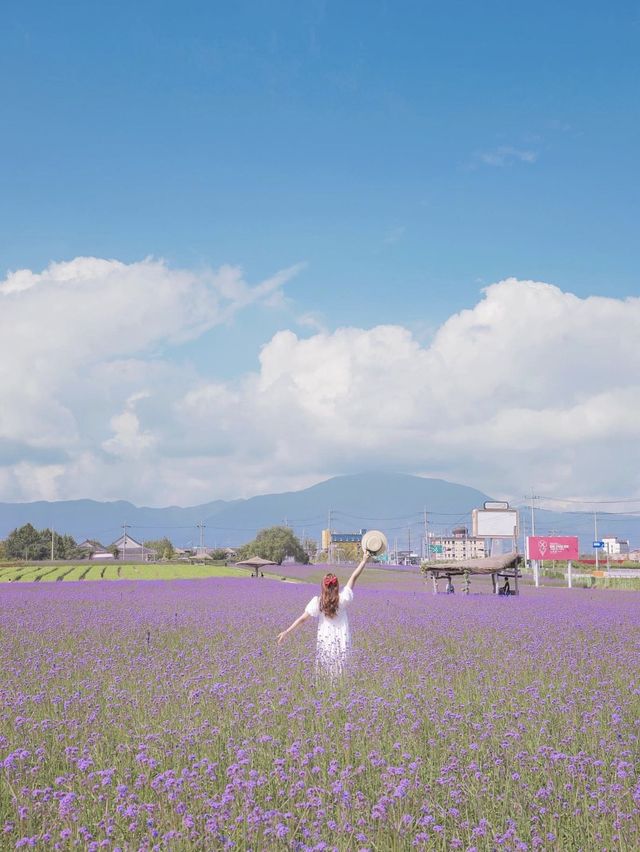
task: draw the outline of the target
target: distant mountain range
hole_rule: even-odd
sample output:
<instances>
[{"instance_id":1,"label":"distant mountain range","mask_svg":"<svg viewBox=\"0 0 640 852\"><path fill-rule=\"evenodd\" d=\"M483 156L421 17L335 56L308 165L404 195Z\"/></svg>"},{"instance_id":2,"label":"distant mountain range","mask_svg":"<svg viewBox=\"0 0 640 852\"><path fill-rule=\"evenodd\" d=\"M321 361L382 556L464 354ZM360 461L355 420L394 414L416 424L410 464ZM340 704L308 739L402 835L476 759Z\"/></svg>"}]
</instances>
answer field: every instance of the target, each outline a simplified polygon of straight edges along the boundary
<instances>
[{"instance_id":1,"label":"distant mountain range","mask_svg":"<svg viewBox=\"0 0 640 852\"><path fill-rule=\"evenodd\" d=\"M331 520L331 529L344 532L375 528L384 530L391 542L397 538L400 549L406 549L409 543L420 552L420 542L424 532L424 513L426 509L429 529L438 535L460 525L471 526L471 510L482 506L489 496L475 489L441 480L401 474L364 473L335 477L303 490L230 501L218 500L197 506L160 508L138 507L126 501L102 502L90 500L20 503L0 503L0 538L4 538L12 529L28 522L39 528L54 527L59 533L70 533L76 540L95 539L106 545L118 538L127 523L129 534L139 541L167 536L178 546L197 545L200 533L197 524L205 523L205 543L210 546L235 546L252 539L259 529L276 524L289 524L298 535L318 539ZM583 550L591 549L593 518L588 514L564 513L536 510L536 531L542 535L554 530L559 533L580 535ZM615 515L600 517L599 535L611 534L631 539L632 546L640 543L640 517ZM529 513L523 511L520 518L530 532Z\"/></svg>"},{"instance_id":2,"label":"distant mountain range","mask_svg":"<svg viewBox=\"0 0 640 852\"><path fill-rule=\"evenodd\" d=\"M247 499L228 501L219 500L187 508L175 507L159 508L137 507L127 501L101 502L90 500L20 503L0 503L0 539L16 527L29 522L38 528L54 527L57 531L71 534L79 541L89 537L107 544L121 535L125 522L134 538L156 539L166 535L178 546L199 542L198 523L205 523L205 542L212 547L240 544L253 538L259 529L276 524L290 524L298 535L319 538L321 530L328 526L330 512L332 529L344 532L377 526L402 539L408 538L410 526L415 537L423 527L423 511L444 513L454 525L489 497L475 489L439 480L400 474L365 473L333 478L301 491L262 495Z\"/></svg>"}]
</instances>

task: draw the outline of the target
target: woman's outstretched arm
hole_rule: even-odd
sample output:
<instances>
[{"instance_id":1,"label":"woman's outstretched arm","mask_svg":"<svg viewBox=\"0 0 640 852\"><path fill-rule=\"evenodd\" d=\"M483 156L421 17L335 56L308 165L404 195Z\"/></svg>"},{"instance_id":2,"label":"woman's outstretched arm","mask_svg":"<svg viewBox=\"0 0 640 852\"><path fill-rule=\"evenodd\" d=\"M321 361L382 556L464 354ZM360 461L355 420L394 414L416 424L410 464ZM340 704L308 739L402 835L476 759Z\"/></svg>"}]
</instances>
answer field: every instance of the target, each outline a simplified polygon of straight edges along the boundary
<instances>
[{"instance_id":1,"label":"woman's outstretched arm","mask_svg":"<svg viewBox=\"0 0 640 852\"><path fill-rule=\"evenodd\" d=\"M307 612L305 612L295 620L287 629L283 631L278 635L277 640L278 644L281 644L285 637L297 627L311 617Z\"/></svg>"},{"instance_id":2,"label":"woman's outstretched arm","mask_svg":"<svg viewBox=\"0 0 640 852\"><path fill-rule=\"evenodd\" d=\"M363 570L367 562L371 555L367 550L359 564L353 572L351 576L347 582L345 588L349 588L352 589Z\"/></svg>"}]
</instances>

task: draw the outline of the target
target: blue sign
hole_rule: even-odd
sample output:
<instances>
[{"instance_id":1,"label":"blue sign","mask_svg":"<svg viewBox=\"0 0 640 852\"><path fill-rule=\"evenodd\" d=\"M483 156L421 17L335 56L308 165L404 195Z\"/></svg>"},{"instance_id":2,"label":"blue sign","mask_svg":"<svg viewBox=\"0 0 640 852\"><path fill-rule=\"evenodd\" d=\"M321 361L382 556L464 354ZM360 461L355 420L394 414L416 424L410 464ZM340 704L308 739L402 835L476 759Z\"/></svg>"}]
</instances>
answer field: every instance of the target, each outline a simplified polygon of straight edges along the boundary
<instances>
[{"instance_id":1,"label":"blue sign","mask_svg":"<svg viewBox=\"0 0 640 852\"><path fill-rule=\"evenodd\" d=\"M604 548L604 541L600 540L601 541L593 541L592 547L595 549L599 549Z\"/></svg>"}]
</instances>

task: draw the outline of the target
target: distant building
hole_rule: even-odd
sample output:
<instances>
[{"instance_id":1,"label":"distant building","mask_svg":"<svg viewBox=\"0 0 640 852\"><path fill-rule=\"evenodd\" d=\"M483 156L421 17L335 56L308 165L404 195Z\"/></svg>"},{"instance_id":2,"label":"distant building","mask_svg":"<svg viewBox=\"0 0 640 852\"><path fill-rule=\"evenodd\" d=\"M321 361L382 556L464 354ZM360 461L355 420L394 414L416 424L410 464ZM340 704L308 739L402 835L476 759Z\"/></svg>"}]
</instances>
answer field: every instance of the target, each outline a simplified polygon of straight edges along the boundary
<instances>
[{"instance_id":1,"label":"distant building","mask_svg":"<svg viewBox=\"0 0 640 852\"><path fill-rule=\"evenodd\" d=\"M117 551L117 558L121 561L154 561L157 555L155 550L147 547L142 543L137 541L127 534L114 541L110 547Z\"/></svg>"},{"instance_id":2,"label":"distant building","mask_svg":"<svg viewBox=\"0 0 640 852\"><path fill-rule=\"evenodd\" d=\"M362 529L358 532L344 532L338 533L328 529L324 529L321 535L321 549L327 554L330 561L341 562L348 562L357 560L360 556L361 552L360 546L362 537L367 530Z\"/></svg>"},{"instance_id":3,"label":"distant building","mask_svg":"<svg viewBox=\"0 0 640 852\"><path fill-rule=\"evenodd\" d=\"M449 536L434 536L428 538L428 557L430 561L442 561L461 560L485 557L485 538L469 536L467 527L456 527Z\"/></svg>"},{"instance_id":4,"label":"distant building","mask_svg":"<svg viewBox=\"0 0 640 852\"><path fill-rule=\"evenodd\" d=\"M629 551L629 542L626 540L621 540L614 536L602 537L604 545L604 553L610 556L616 556L627 555Z\"/></svg>"},{"instance_id":5,"label":"distant building","mask_svg":"<svg viewBox=\"0 0 640 852\"><path fill-rule=\"evenodd\" d=\"M391 555L397 565L420 565L420 556L415 551L403 550L397 550Z\"/></svg>"},{"instance_id":6,"label":"distant building","mask_svg":"<svg viewBox=\"0 0 640 852\"><path fill-rule=\"evenodd\" d=\"M95 540L85 540L78 545L79 550L83 551L84 558L99 561L106 561L114 559L114 555L99 542Z\"/></svg>"},{"instance_id":7,"label":"distant building","mask_svg":"<svg viewBox=\"0 0 640 852\"><path fill-rule=\"evenodd\" d=\"M367 529L362 529L358 532L354 532L338 533L328 529L323 529L321 537L321 546L322 550L328 550L331 544L360 544L362 537L366 533Z\"/></svg>"}]
</instances>

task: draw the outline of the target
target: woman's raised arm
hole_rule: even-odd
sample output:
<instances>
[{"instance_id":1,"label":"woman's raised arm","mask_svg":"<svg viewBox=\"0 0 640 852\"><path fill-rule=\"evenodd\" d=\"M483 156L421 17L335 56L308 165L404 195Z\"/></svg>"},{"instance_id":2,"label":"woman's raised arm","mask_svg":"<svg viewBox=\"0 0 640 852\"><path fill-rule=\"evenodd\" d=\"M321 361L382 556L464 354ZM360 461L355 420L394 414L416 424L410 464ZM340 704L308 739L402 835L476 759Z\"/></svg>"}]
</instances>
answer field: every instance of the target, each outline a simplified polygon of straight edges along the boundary
<instances>
[{"instance_id":1,"label":"woman's raised arm","mask_svg":"<svg viewBox=\"0 0 640 852\"><path fill-rule=\"evenodd\" d=\"M351 576L347 582L345 588L349 588L352 589L363 570L365 566L371 555L367 550L359 564L353 572Z\"/></svg>"}]
</instances>

